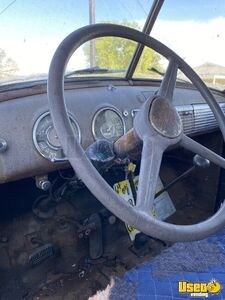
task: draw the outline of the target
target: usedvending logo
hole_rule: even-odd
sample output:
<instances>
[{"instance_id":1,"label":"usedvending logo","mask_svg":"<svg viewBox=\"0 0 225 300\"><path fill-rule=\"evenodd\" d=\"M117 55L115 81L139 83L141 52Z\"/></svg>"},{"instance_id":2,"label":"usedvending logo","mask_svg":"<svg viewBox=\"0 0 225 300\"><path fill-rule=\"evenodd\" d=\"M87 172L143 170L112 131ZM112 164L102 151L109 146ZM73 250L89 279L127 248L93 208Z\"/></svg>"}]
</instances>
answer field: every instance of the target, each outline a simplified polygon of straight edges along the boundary
<instances>
[{"instance_id":1,"label":"usedvending logo","mask_svg":"<svg viewBox=\"0 0 225 300\"><path fill-rule=\"evenodd\" d=\"M221 291L222 287L220 283L215 279L213 279L209 282L197 282L179 281L178 284L178 291L183 294L186 293L190 294L191 297L203 297L207 298L213 295L217 295Z\"/></svg>"}]
</instances>

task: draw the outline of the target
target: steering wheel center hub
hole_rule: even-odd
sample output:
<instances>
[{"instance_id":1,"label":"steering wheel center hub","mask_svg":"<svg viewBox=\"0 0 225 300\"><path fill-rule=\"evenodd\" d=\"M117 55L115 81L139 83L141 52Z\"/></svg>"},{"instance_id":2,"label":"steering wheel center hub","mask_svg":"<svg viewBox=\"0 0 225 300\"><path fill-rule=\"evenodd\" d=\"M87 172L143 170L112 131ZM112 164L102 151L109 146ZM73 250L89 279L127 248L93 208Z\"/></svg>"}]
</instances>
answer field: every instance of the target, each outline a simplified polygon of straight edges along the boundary
<instances>
[{"instance_id":1,"label":"steering wheel center hub","mask_svg":"<svg viewBox=\"0 0 225 300\"><path fill-rule=\"evenodd\" d=\"M149 120L154 129L161 135L172 139L173 138L177 138L182 132L182 122L179 115L177 111L174 107L169 101L164 98L160 97L156 97L153 101L150 108L149 115Z\"/></svg>"}]
</instances>

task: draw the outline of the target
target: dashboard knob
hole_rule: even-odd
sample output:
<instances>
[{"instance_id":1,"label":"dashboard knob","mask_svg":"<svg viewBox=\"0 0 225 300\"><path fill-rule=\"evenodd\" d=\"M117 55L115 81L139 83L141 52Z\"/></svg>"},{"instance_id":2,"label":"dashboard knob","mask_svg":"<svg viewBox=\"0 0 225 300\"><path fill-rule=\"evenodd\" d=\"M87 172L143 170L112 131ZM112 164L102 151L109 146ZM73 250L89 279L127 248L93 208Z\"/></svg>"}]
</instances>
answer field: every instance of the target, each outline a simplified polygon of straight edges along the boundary
<instances>
[{"instance_id":1,"label":"dashboard knob","mask_svg":"<svg viewBox=\"0 0 225 300\"><path fill-rule=\"evenodd\" d=\"M44 175L40 176L36 176L35 179L37 188L38 188L44 191L48 191L51 187L51 183L48 179L48 176L47 175Z\"/></svg>"},{"instance_id":2,"label":"dashboard knob","mask_svg":"<svg viewBox=\"0 0 225 300\"><path fill-rule=\"evenodd\" d=\"M8 146L7 142L5 142L7 141L1 138L0 139L0 153L2 153L6 151Z\"/></svg>"},{"instance_id":3,"label":"dashboard knob","mask_svg":"<svg viewBox=\"0 0 225 300\"><path fill-rule=\"evenodd\" d=\"M40 182L40 189L42 189L44 191L48 191L49 190L51 186L51 182L48 180L44 180Z\"/></svg>"}]
</instances>

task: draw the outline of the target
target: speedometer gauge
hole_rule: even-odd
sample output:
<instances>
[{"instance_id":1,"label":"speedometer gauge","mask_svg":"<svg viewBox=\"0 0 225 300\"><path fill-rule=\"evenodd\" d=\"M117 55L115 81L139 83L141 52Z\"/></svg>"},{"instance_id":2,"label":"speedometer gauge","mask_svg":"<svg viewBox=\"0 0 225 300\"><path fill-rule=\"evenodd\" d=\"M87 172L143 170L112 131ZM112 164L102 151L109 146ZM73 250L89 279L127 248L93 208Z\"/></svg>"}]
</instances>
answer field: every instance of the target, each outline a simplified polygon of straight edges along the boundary
<instances>
[{"instance_id":1,"label":"speedometer gauge","mask_svg":"<svg viewBox=\"0 0 225 300\"><path fill-rule=\"evenodd\" d=\"M116 110L112 108L103 108L98 111L94 117L92 125L92 131L94 136L96 140L99 139L105 139L110 141L113 142L115 141L125 133L125 127L124 122L120 113Z\"/></svg>"},{"instance_id":2,"label":"speedometer gauge","mask_svg":"<svg viewBox=\"0 0 225 300\"><path fill-rule=\"evenodd\" d=\"M39 117L36 122L33 129L33 141L36 148L39 153L44 157L52 162L61 161L67 160L66 159L66 158L53 125L53 121L52 120L49 112L46 112ZM74 118L70 115L70 121L76 137L79 141L80 143L80 130Z\"/></svg>"}]
</instances>

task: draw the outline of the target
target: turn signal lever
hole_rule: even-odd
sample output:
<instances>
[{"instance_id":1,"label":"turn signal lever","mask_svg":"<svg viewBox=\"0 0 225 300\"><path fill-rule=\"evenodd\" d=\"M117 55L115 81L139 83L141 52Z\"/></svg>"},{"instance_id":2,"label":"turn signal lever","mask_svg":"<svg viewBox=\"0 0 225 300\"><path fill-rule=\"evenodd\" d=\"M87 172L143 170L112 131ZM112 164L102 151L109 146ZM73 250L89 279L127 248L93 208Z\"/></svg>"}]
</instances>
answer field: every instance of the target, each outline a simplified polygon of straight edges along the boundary
<instances>
[{"instance_id":1,"label":"turn signal lever","mask_svg":"<svg viewBox=\"0 0 225 300\"><path fill-rule=\"evenodd\" d=\"M179 181L184 179L185 178L197 168L201 168L204 169L209 167L210 166L210 162L209 160L204 158L197 154L193 157L193 166L189 168L189 169L179 176L172 181L168 184L161 190L157 193L156 192L155 198L162 194L162 193L166 191L173 186Z\"/></svg>"}]
</instances>

